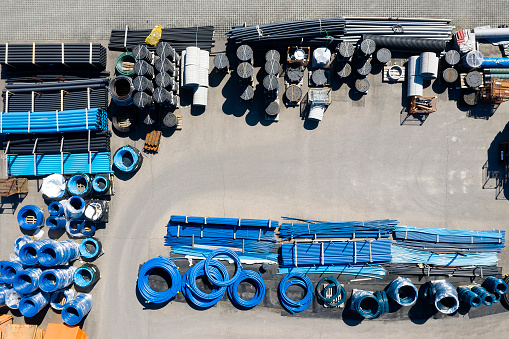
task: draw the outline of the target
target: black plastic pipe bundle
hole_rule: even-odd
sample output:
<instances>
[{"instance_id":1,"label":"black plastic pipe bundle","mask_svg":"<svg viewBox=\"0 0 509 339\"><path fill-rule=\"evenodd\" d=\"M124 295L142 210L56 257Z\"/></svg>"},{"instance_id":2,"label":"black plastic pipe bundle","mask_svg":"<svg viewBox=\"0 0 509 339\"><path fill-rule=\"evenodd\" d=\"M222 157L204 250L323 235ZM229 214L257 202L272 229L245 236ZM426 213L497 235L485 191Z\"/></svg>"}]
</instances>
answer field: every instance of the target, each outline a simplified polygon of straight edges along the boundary
<instances>
[{"instance_id":1,"label":"black plastic pipe bundle","mask_svg":"<svg viewBox=\"0 0 509 339\"><path fill-rule=\"evenodd\" d=\"M345 38L350 39L357 39L366 34L379 35L403 36L421 38L451 39L452 26L450 24L450 20L446 19L410 18L363 18L345 17Z\"/></svg>"},{"instance_id":2,"label":"black plastic pipe bundle","mask_svg":"<svg viewBox=\"0 0 509 339\"><path fill-rule=\"evenodd\" d=\"M39 44L35 43L31 44L7 44L0 45L0 63L16 67L30 67L28 66L38 67L42 66L47 67L81 67L96 68L100 70L104 70L106 66L106 49L100 44L93 43L87 44Z\"/></svg>"},{"instance_id":3,"label":"black plastic pipe bundle","mask_svg":"<svg viewBox=\"0 0 509 339\"><path fill-rule=\"evenodd\" d=\"M202 26L198 27L172 28L163 28L160 42L166 42L170 44L172 48L179 52L184 50L190 46L194 46L210 51L214 43L213 36L214 30L214 26ZM136 45L145 44L145 39L151 32L151 30L127 30L127 39L125 40L126 30L111 30L110 41L108 46L110 50L115 50L119 51L132 50ZM154 50L157 48L153 46L147 46L149 50Z\"/></svg>"},{"instance_id":4,"label":"black plastic pipe bundle","mask_svg":"<svg viewBox=\"0 0 509 339\"><path fill-rule=\"evenodd\" d=\"M47 90L43 92L13 93L4 93L3 96L4 101L3 112L53 111L72 110L90 108L106 108L108 103L107 89L102 84L99 88L83 89L76 90L72 89L58 90Z\"/></svg>"},{"instance_id":5,"label":"black plastic pipe bundle","mask_svg":"<svg viewBox=\"0 0 509 339\"><path fill-rule=\"evenodd\" d=\"M417 51L440 52L445 50L447 41L442 39L431 39L419 38L396 36L386 36L368 35L364 35L362 39L370 39L374 41L377 47L383 47L387 48L391 50L406 51Z\"/></svg>"},{"instance_id":6,"label":"black plastic pipe bundle","mask_svg":"<svg viewBox=\"0 0 509 339\"><path fill-rule=\"evenodd\" d=\"M430 276L445 276L468 277L480 277L492 275L498 275L502 273L501 267L495 266L468 266L448 267L430 266L422 267L412 264L390 264L383 267L387 270L388 274L395 275L407 275Z\"/></svg>"},{"instance_id":7,"label":"black plastic pipe bundle","mask_svg":"<svg viewBox=\"0 0 509 339\"><path fill-rule=\"evenodd\" d=\"M89 132L66 133L34 136L32 135L17 135L7 134L3 142L3 150L8 154L14 154L23 155L36 153L39 154L58 154L62 152L67 153L84 153L89 151L96 152L110 152L110 142L111 132L107 131L90 131L90 142L89 141Z\"/></svg>"},{"instance_id":8,"label":"black plastic pipe bundle","mask_svg":"<svg viewBox=\"0 0 509 339\"><path fill-rule=\"evenodd\" d=\"M81 89L85 89L92 86L95 88L102 87L106 87L109 81L109 78L95 78L93 79L81 80L59 81L50 82L22 83L11 83L6 85L3 91L4 93L7 91L14 93L23 92L40 91L49 90L54 90Z\"/></svg>"},{"instance_id":9,"label":"black plastic pipe bundle","mask_svg":"<svg viewBox=\"0 0 509 339\"><path fill-rule=\"evenodd\" d=\"M51 81L74 80L83 80L95 78L105 78L110 76L110 73L105 71L98 71L92 70L88 71L74 70L52 70L48 69L36 70L20 70L12 68L6 72L7 82L40 82Z\"/></svg>"},{"instance_id":10,"label":"black plastic pipe bundle","mask_svg":"<svg viewBox=\"0 0 509 339\"><path fill-rule=\"evenodd\" d=\"M294 41L299 41L299 45L307 45L312 41L316 42L321 41L313 39L329 37L340 38L344 35L345 22L344 18L338 17L332 17L334 18L280 22L259 25L239 26L233 26L231 30L226 33L229 39L238 44L262 44L272 41L276 41L288 43Z\"/></svg>"}]
</instances>

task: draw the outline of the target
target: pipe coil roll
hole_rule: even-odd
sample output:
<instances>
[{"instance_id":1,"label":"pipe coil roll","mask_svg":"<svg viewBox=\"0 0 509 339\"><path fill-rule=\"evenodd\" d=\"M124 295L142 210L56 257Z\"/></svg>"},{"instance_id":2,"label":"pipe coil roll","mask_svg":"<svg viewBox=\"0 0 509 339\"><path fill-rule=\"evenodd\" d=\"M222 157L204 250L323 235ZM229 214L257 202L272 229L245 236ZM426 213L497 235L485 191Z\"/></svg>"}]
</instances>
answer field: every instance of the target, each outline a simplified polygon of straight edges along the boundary
<instances>
[{"instance_id":1,"label":"pipe coil roll","mask_svg":"<svg viewBox=\"0 0 509 339\"><path fill-rule=\"evenodd\" d=\"M18 293L23 294L27 294L33 292L39 288L39 279L42 273L42 270L38 268L30 268L19 271L14 279L13 283L13 287Z\"/></svg>"},{"instance_id":2,"label":"pipe coil roll","mask_svg":"<svg viewBox=\"0 0 509 339\"><path fill-rule=\"evenodd\" d=\"M31 266L36 265L39 261L39 251L41 247L54 241L50 239L44 239L36 241L29 243L27 243L20 248L19 253L19 257L23 265L27 266Z\"/></svg>"},{"instance_id":3,"label":"pipe coil roll","mask_svg":"<svg viewBox=\"0 0 509 339\"><path fill-rule=\"evenodd\" d=\"M79 218L82 216L85 209L85 202L83 198L78 196L72 196L67 202L65 206L65 213L67 217L72 218Z\"/></svg>"},{"instance_id":4,"label":"pipe coil roll","mask_svg":"<svg viewBox=\"0 0 509 339\"><path fill-rule=\"evenodd\" d=\"M356 312L363 317L367 319L372 319L377 317L381 314L382 308L379 297L374 294L373 292L361 290L354 290L352 295L351 302L351 309Z\"/></svg>"},{"instance_id":5,"label":"pipe coil roll","mask_svg":"<svg viewBox=\"0 0 509 339\"><path fill-rule=\"evenodd\" d=\"M279 295L282 306L286 309L292 314L303 311L311 305L313 297L313 286L311 281L307 275L300 273L289 273L282 279L279 285ZM286 294L287 289L293 285L297 285L302 287L305 289L306 293L302 299L297 301L290 299Z\"/></svg>"},{"instance_id":6,"label":"pipe coil roll","mask_svg":"<svg viewBox=\"0 0 509 339\"><path fill-rule=\"evenodd\" d=\"M12 285L16 276L19 271L23 270L23 266L21 263L15 262L4 261L2 265L0 276L1 276L4 283L7 284Z\"/></svg>"},{"instance_id":7,"label":"pipe coil roll","mask_svg":"<svg viewBox=\"0 0 509 339\"><path fill-rule=\"evenodd\" d=\"M52 216L62 216L64 213L64 209L62 205L59 201L53 201L55 202L51 202L48 206L48 211L51 217Z\"/></svg>"},{"instance_id":8,"label":"pipe coil roll","mask_svg":"<svg viewBox=\"0 0 509 339\"><path fill-rule=\"evenodd\" d=\"M140 293L146 301L148 303L163 303L168 301L175 297L181 287L182 278L178 269L171 259L162 257L157 257L149 260L143 264L138 274L137 286ZM167 291L159 292L155 291L149 286L148 281L150 274L154 269L161 269L167 272L171 278L171 287L166 290Z\"/></svg>"},{"instance_id":9,"label":"pipe coil roll","mask_svg":"<svg viewBox=\"0 0 509 339\"><path fill-rule=\"evenodd\" d=\"M93 180L92 183L92 187L95 193L101 194L106 193L109 189L110 185L110 181L107 177L100 175L96 175Z\"/></svg>"},{"instance_id":10,"label":"pipe coil roll","mask_svg":"<svg viewBox=\"0 0 509 339\"><path fill-rule=\"evenodd\" d=\"M4 285L0 285L0 307L3 307L5 304L6 306L5 301L7 293L10 289L6 286Z\"/></svg>"},{"instance_id":11,"label":"pipe coil roll","mask_svg":"<svg viewBox=\"0 0 509 339\"><path fill-rule=\"evenodd\" d=\"M483 285L488 291L492 293L497 292L502 295L506 293L508 291L508 287L507 283L503 280L499 278L492 276L486 278L483 284Z\"/></svg>"},{"instance_id":12,"label":"pipe coil roll","mask_svg":"<svg viewBox=\"0 0 509 339\"><path fill-rule=\"evenodd\" d=\"M18 292L13 289L11 289L7 291L5 295L5 304L11 309L18 309L19 305L19 303L22 297L21 296Z\"/></svg>"},{"instance_id":13,"label":"pipe coil roll","mask_svg":"<svg viewBox=\"0 0 509 339\"><path fill-rule=\"evenodd\" d=\"M87 315L90 311L92 307L92 295L85 293L80 293L75 296L75 298L67 302L64 306L62 310L62 318L65 324L73 326L76 325L82 321L83 317Z\"/></svg>"},{"instance_id":14,"label":"pipe coil roll","mask_svg":"<svg viewBox=\"0 0 509 339\"><path fill-rule=\"evenodd\" d=\"M226 286L222 286L212 285L212 291L209 293L202 292L196 285L196 279L199 277L206 277L204 269L204 261L200 261L194 266L186 271L182 278L181 287L182 292L188 301L197 307L202 308L208 308L213 306L220 300L222 299L227 288ZM225 266L216 260L212 260L210 264L211 269L210 274L217 280L223 279L224 280L228 279L228 272Z\"/></svg>"},{"instance_id":15,"label":"pipe coil roll","mask_svg":"<svg viewBox=\"0 0 509 339\"><path fill-rule=\"evenodd\" d=\"M74 284L79 287L83 288L91 286L98 281L100 277L100 273L97 266L90 264L86 264L75 270L74 275Z\"/></svg>"},{"instance_id":16,"label":"pipe coil roll","mask_svg":"<svg viewBox=\"0 0 509 339\"><path fill-rule=\"evenodd\" d=\"M346 292L343 286L339 283L337 279L332 276L322 278L317 284L316 287L316 294L319 299L326 305L330 307L336 307L342 304L345 300L346 296ZM329 289L335 290L331 297L326 297L326 294ZM321 285L326 282L330 283L321 290L320 289Z\"/></svg>"},{"instance_id":17,"label":"pipe coil roll","mask_svg":"<svg viewBox=\"0 0 509 339\"><path fill-rule=\"evenodd\" d=\"M53 292L66 287L73 283L75 270L77 270L72 266L64 268L44 270L39 278L39 287L42 291L47 292Z\"/></svg>"},{"instance_id":18,"label":"pipe coil roll","mask_svg":"<svg viewBox=\"0 0 509 339\"><path fill-rule=\"evenodd\" d=\"M78 173L78 174L72 176L67 182L67 190L69 194L74 196L85 197L89 195L92 191L92 186L90 178L88 175L82 173ZM82 190L79 189L78 186L79 183L85 184L85 188Z\"/></svg>"},{"instance_id":19,"label":"pipe coil roll","mask_svg":"<svg viewBox=\"0 0 509 339\"><path fill-rule=\"evenodd\" d=\"M51 293L50 300L50 306L56 311L61 311L66 303L74 299L74 291L71 289L61 289Z\"/></svg>"},{"instance_id":20,"label":"pipe coil roll","mask_svg":"<svg viewBox=\"0 0 509 339\"><path fill-rule=\"evenodd\" d=\"M27 243L34 241L29 237L27 236L20 236L15 240L14 247L14 251L16 255L19 255L19 251L21 247Z\"/></svg>"},{"instance_id":21,"label":"pipe coil roll","mask_svg":"<svg viewBox=\"0 0 509 339\"><path fill-rule=\"evenodd\" d=\"M392 50L413 51L418 51L441 52L445 50L447 41L439 39L409 38L410 37L369 35L365 35L363 39L370 39L374 41L377 47L384 47Z\"/></svg>"},{"instance_id":22,"label":"pipe coil roll","mask_svg":"<svg viewBox=\"0 0 509 339\"><path fill-rule=\"evenodd\" d=\"M125 62L131 62L134 64L136 60L131 52L123 52L117 59L115 64L115 68L118 73L118 74L128 76L133 76L135 72L133 67L131 70L124 70L122 67L122 63Z\"/></svg>"},{"instance_id":23,"label":"pipe coil roll","mask_svg":"<svg viewBox=\"0 0 509 339\"><path fill-rule=\"evenodd\" d=\"M125 146L119 149L118 149L114 156L113 161L114 165L122 172L131 173L137 171L141 165L142 161L142 157L140 152L135 148L131 146ZM131 162L127 163L126 161Z\"/></svg>"},{"instance_id":24,"label":"pipe coil roll","mask_svg":"<svg viewBox=\"0 0 509 339\"><path fill-rule=\"evenodd\" d=\"M46 220L46 226L51 230L64 230L67 222L65 217L63 216L58 216L50 215Z\"/></svg>"},{"instance_id":25,"label":"pipe coil roll","mask_svg":"<svg viewBox=\"0 0 509 339\"><path fill-rule=\"evenodd\" d=\"M87 220L84 220L79 226L79 231L82 235L86 237L90 237L94 235L96 230L96 225L91 222Z\"/></svg>"},{"instance_id":26,"label":"pipe coil roll","mask_svg":"<svg viewBox=\"0 0 509 339\"><path fill-rule=\"evenodd\" d=\"M60 242L52 240L39 248L37 256L38 254L39 261L42 266L49 267L57 266L66 264L71 261L76 260L79 256L79 249L78 244L71 240L66 240Z\"/></svg>"},{"instance_id":27,"label":"pipe coil roll","mask_svg":"<svg viewBox=\"0 0 509 339\"><path fill-rule=\"evenodd\" d=\"M387 295L390 297L400 305L405 306L410 306L416 303L418 296L418 291L414 284L407 278L399 277L389 285L387 291Z\"/></svg>"},{"instance_id":28,"label":"pipe coil roll","mask_svg":"<svg viewBox=\"0 0 509 339\"><path fill-rule=\"evenodd\" d=\"M233 251L229 249L225 248L222 248L215 250L210 253L205 260L204 269L208 279L213 284L219 286L227 286L232 284L239 276L242 269L242 265L240 260L237 254ZM215 279L210 272L210 266L211 260L215 257L220 255L224 255L230 257L234 262L236 267L236 271L233 277L222 281Z\"/></svg>"},{"instance_id":29,"label":"pipe coil roll","mask_svg":"<svg viewBox=\"0 0 509 339\"><path fill-rule=\"evenodd\" d=\"M228 293L232 302L238 306L246 308L252 308L256 306L264 299L265 293L265 284L261 274L251 270L242 270L240 274L233 284L228 286ZM255 286L256 290L254 297L248 300L242 299L238 293L238 286L244 281L250 281Z\"/></svg>"},{"instance_id":30,"label":"pipe coil roll","mask_svg":"<svg viewBox=\"0 0 509 339\"><path fill-rule=\"evenodd\" d=\"M80 231L80 230L82 226L80 225L86 221L79 219L69 219L66 224L66 231L70 237L75 238L83 238L84 236Z\"/></svg>"},{"instance_id":31,"label":"pipe coil roll","mask_svg":"<svg viewBox=\"0 0 509 339\"><path fill-rule=\"evenodd\" d=\"M459 287L458 290L458 294L459 300L464 302L468 304L472 307L476 307L480 306L482 302L480 297L477 294L466 287Z\"/></svg>"},{"instance_id":32,"label":"pipe coil roll","mask_svg":"<svg viewBox=\"0 0 509 339\"><path fill-rule=\"evenodd\" d=\"M459 305L458 295L453 285L448 282L444 280L438 280L430 282L431 287L431 291L428 291L429 296L433 299L435 306L439 312L446 314L450 314L454 313L458 309Z\"/></svg>"},{"instance_id":33,"label":"pipe coil roll","mask_svg":"<svg viewBox=\"0 0 509 339\"><path fill-rule=\"evenodd\" d=\"M19 303L19 309L22 315L26 317L33 317L49 303L49 293L39 292L30 296L26 296L21 299Z\"/></svg>"},{"instance_id":34,"label":"pipe coil roll","mask_svg":"<svg viewBox=\"0 0 509 339\"><path fill-rule=\"evenodd\" d=\"M83 240L82 241L79 246L79 252L82 259L86 261L91 261L96 259L102 252L102 245L99 239L93 238L87 238Z\"/></svg>"},{"instance_id":35,"label":"pipe coil roll","mask_svg":"<svg viewBox=\"0 0 509 339\"><path fill-rule=\"evenodd\" d=\"M25 205L18 211L17 218L18 223L21 228L28 231L32 231L39 227L42 227L44 222L44 215L41 209L34 205ZM33 214L36 218L35 223L31 224L27 222L27 217Z\"/></svg>"},{"instance_id":36,"label":"pipe coil roll","mask_svg":"<svg viewBox=\"0 0 509 339\"><path fill-rule=\"evenodd\" d=\"M484 288L480 286L475 286L471 288L472 291L478 295L481 300L482 303L487 306L492 306L495 301L495 296Z\"/></svg>"}]
</instances>

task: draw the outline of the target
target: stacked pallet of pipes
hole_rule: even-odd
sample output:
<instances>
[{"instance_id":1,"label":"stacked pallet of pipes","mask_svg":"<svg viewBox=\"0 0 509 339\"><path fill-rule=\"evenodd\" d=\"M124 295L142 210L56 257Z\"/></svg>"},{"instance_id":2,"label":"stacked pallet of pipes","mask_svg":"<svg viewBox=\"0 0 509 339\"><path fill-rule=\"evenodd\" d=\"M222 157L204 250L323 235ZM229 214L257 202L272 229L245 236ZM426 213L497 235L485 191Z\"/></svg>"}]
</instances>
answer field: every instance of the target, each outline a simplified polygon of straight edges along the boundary
<instances>
[{"instance_id":1,"label":"stacked pallet of pipes","mask_svg":"<svg viewBox=\"0 0 509 339\"><path fill-rule=\"evenodd\" d=\"M155 49L155 54L149 50L149 44L141 43L133 47L131 52L124 52L117 58L116 67L117 76L109 83L109 92L113 101L119 106L128 106L136 108L137 114L146 125L153 125L158 120L157 115L164 113L163 123L177 120L165 116L173 116L173 110L179 106L178 92L179 88L178 82L180 57L176 50L167 42L159 41ZM123 131L114 120L114 126L118 129Z\"/></svg>"},{"instance_id":2,"label":"stacked pallet of pipes","mask_svg":"<svg viewBox=\"0 0 509 339\"><path fill-rule=\"evenodd\" d=\"M47 238L42 239L44 232L39 229L43 226L45 218L43 211L34 205L25 205L18 211L18 223L27 235L28 229L32 229L32 236L24 235L17 238L9 261L0 261L0 307L5 306L12 310L18 310L24 317L31 318L42 312L49 306L56 312L60 313L64 323L70 325L78 325L92 308L92 296L89 292L98 280L100 273L95 265L87 263L77 268L73 266L78 260L87 261L92 257L88 251L86 239L79 244L71 240L58 241ZM98 245L97 251L101 251Z\"/></svg>"},{"instance_id":3,"label":"stacked pallet of pipes","mask_svg":"<svg viewBox=\"0 0 509 339\"><path fill-rule=\"evenodd\" d=\"M193 46L189 46L182 53L182 64L183 62L181 82L182 88L190 89L193 90L193 97L192 106L206 107L207 103L209 80L208 75L210 59L209 58L209 51Z\"/></svg>"},{"instance_id":4,"label":"stacked pallet of pipes","mask_svg":"<svg viewBox=\"0 0 509 339\"><path fill-rule=\"evenodd\" d=\"M7 76L7 86L3 91L4 109L1 115L0 133L4 135L4 150L7 155L7 173L11 176L47 175L52 173L73 174L78 172L91 173L106 173L111 171L109 141L110 134L104 132L108 124L106 111L107 103L106 87L109 73L103 71L106 65L106 50L101 44L35 44L30 45L16 44L0 45L0 61Z\"/></svg>"},{"instance_id":5,"label":"stacked pallet of pipes","mask_svg":"<svg viewBox=\"0 0 509 339\"><path fill-rule=\"evenodd\" d=\"M275 246L276 242L275 231L279 224L277 221L271 220L198 217L172 215L167 226L167 234L165 237L165 246L171 246L172 253L195 257L202 258L211 252L211 248L218 247L227 247L234 250L239 256L241 261L260 262L277 262L278 255Z\"/></svg>"},{"instance_id":6,"label":"stacked pallet of pipes","mask_svg":"<svg viewBox=\"0 0 509 339\"><path fill-rule=\"evenodd\" d=\"M279 229L279 235L283 242L281 248L281 258L279 274L298 273L317 273L348 274L378 278L385 276L385 270L380 265L391 262L391 242L389 238L392 231L398 222L394 220L353 221L341 222L330 222L285 218L287 222L282 223Z\"/></svg>"}]
</instances>

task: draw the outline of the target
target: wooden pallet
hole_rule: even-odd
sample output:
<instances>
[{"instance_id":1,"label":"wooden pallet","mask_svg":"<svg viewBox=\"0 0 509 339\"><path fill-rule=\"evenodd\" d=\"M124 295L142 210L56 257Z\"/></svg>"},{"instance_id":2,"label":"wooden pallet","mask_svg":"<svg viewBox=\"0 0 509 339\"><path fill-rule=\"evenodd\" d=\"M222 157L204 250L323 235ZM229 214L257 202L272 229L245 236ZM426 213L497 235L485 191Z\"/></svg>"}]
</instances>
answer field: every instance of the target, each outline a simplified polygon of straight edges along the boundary
<instances>
[{"instance_id":1,"label":"wooden pallet","mask_svg":"<svg viewBox=\"0 0 509 339\"><path fill-rule=\"evenodd\" d=\"M155 130L148 133L147 134L145 140L144 150L148 151L157 152L158 152L160 143L161 136L162 132L160 131Z\"/></svg>"},{"instance_id":2,"label":"wooden pallet","mask_svg":"<svg viewBox=\"0 0 509 339\"><path fill-rule=\"evenodd\" d=\"M11 196L15 194L24 194L28 193L28 178L12 178L10 179L0 179L0 196L7 197Z\"/></svg>"},{"instance_id":3,"label":"wooden pallet","mask_svg":"<svg viewBox=\"0 0 509 339\"><path fill-rule=\"evenodd\" d=\"M179 114L174 115L177 117L177 124L176 129L178 130L182 130L182 116L183 115Z\"/></svg>"}]
</instances>

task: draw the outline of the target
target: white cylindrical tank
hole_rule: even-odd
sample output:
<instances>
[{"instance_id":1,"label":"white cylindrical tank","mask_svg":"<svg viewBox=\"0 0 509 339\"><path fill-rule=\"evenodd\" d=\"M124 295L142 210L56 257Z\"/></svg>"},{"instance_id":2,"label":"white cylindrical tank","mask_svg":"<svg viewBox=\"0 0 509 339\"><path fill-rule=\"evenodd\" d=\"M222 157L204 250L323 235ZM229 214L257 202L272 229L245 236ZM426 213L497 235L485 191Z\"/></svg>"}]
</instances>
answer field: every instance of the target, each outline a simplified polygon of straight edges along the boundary
<instances>
[{"instance_id":1,"label":"white cylindrical tank","mask_svg":"<svg viewBox=\"0 0 509 339\"><path fill-rule=\"evenodd\" d=\"M420 76L409 76L408 79L408 88L407 95L408 97L415 96L422 96L423 94L423 78Z\"/></svg>"},{"instance_id":2,"label":"white cylindrical tank","mask_svg":"<svg viewBox=\"0 0 509 339\"><path fill-rule=\"evenodd\" d=\"M308 115L308 119L318 121L322 121L325 109L325 106L320 104L312 104Z\"/></svg>"},{"instance_id":3,"label":"white cylindrical tank","mask_svg":"<svg viewBox=\"0 0 509 339\"><path fill-rule=\"evenodd\" d=\"M433 79L437 78L438 73L438 69L439 59L434 52L423 52L420 56L420 74L423 78L428 79Z\"/></svg>"},{"instance_id":4,"label":"white cylindrical tank","mask_svg":"<svg viewBox=\"0 0 509 339\"><path fill-rule=\"evenodd\" d=\"M198 106L205 106L207 105L208 87L199 86L195 89L193 97L193 105Z\"/></svg>"}]
</instances>

